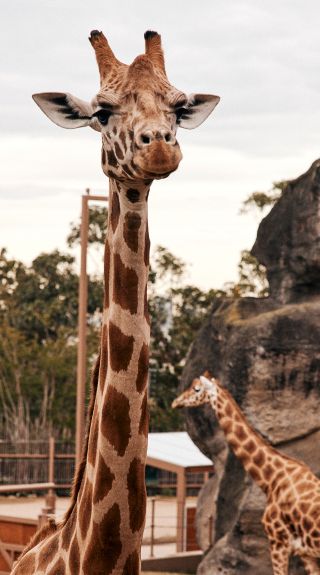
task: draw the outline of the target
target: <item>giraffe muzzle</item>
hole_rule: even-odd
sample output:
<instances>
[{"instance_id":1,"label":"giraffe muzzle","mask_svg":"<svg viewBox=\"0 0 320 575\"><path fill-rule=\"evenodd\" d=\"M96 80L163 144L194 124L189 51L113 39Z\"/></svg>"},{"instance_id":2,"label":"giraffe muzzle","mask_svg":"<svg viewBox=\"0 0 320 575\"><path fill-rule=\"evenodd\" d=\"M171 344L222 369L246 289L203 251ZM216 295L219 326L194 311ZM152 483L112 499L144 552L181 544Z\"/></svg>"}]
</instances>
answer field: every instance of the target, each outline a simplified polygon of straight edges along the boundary
<instances>
[{"instance_id":1,"label":"giraffe muzzle","mask_svg":"<svg viewBox=\"0 0 320 575\"><path fill-rule=\"evenodd\" d=\"M180 396L173 400L173 401L171 405L171 406L173 409L178 408L182 408L184 406L182 401L181 400L181 396Z\"/></svg>"},{"instance_id":2,"label":"giraffe muzzle","mask_svg":"<svg viewBox=\"0 0 320 575\"><path fill-rule=\"evenodd\" d=\"M146 175L158 178L167 177L171 173L177 169L182 158L182 154L178 143L176 141L174 145L161 140L154 140L148 145L137 151L134 159L135 165L139 167Z\"/></svg>"}]
</instances>

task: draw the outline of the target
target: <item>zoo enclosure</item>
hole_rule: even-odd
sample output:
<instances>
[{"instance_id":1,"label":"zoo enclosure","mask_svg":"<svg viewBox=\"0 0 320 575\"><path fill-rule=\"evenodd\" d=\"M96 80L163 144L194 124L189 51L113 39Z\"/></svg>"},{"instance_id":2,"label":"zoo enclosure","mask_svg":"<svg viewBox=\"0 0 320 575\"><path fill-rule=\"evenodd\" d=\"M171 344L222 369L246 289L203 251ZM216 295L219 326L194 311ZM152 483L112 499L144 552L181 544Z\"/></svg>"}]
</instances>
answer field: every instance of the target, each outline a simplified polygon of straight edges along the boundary
<instances>
[{"instance_id":1,"label":"zoo enclosure","mask_svg":"<svg viewBox=\"0 0 320 575\"><path fill-rule=\"evenodd\" d=\"M195 534L192 534L194 519L190 519L190 510L186 504L188 494L196 495L213 470L212 462L201 453L191 440L186 432L174 432L170 433L149 433L149 441L147 461L147 489L149 495L159 493L176 493L176 540L177 552L196 546ZM54 489L50 488L47 497L46 509L49 513L54 511L54 500L56 491L61 495L67 495L71 486L75 468L75 450L73 442L57 441L52 437L47 441L13 442L0 440L0 492L6 492L10 491L23 492L25 485L37 492L48 482L54 485ZM149 539L153 541L155 525L151 521ZM187 537L188 528L190 532Z\"/></svg>"}]
</instances>

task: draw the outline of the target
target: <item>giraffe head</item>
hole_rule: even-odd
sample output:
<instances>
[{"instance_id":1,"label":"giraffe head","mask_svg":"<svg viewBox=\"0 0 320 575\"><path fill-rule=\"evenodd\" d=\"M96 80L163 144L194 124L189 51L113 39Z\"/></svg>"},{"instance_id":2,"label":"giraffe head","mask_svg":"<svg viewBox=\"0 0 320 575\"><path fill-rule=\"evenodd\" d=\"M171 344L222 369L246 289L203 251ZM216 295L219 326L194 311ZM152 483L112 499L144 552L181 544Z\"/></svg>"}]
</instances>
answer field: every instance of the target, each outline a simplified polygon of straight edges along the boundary
<instances>
[{"instance_id":1,"label":"giraffe head","mask_svg":"<svg viewBox=\"0 0 320 575\"><path fill-rule=\"evenodd\" d=\"M145 32L145 53L135 58L131 65L122 64L115 56L102 32L92 31L89 39L95 51L100 75L100 90L89 104L67 93L56 92L35 94L33 98L45 114L56 124L65 128L75 128L88 126L100 132L102 136L102 168L106 175L121 181L148 181L166 177L177 168L182 157L176 137L177 128L195 128L205 120L219 102L219 96L196 94L187 95L174 87L169 82L166 74L160 34L151 31Z\"/></svg>"},{"instance_id":2,"label":"giraffe head","mask_svg":"<svg viewBox=\"0 0 320 575\"><path fill-rule=\"evenodd\" d=\"M195 407L209 402L214 409L217 399L218 383L216 379L212 378L208 372L204 372L206 373L199 378L195 378L192 382L191 386L173 401L172 406L173 408L182 407Z\"/></svg>"}]
</instances>

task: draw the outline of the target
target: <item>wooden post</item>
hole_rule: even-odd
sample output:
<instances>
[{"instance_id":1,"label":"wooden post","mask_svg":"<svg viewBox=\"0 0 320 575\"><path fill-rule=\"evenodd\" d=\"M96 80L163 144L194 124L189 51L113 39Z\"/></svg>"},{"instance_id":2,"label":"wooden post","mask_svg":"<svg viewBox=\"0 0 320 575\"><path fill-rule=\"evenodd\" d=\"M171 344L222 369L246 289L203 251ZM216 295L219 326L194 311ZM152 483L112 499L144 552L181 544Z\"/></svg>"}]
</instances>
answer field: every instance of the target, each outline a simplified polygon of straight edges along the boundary
<instances>
[{"instance_id":1,"label":"wooden post","mask_svg":"<svg viewBox=\"0 0 320 575\"><path fill-rule=\"evenodd\" d=\"M49 462L48 479L49 483L55 484L54 477L54 473L55 451L55 440L52 435L49 439ZM46 514L54 514L56 505L56 495L54 489L50 488L46 496Z\"/></svg>"},{"instance_id":2,"label":"wooden post","mask_svg":"<svg viewBox=\"0 0 320 575\"><path fill-rule=\"evenodd\" d=\"M80 267L79 290L78 317L78 346L77 369L77 391L76 414L76 455L75 464L77 469L82 457L82 453L85 430L85 406L86 384L86 359L87 354L86 337L87 303L88 282L87 273L87 260L88 238L89 216L89 200L100 201L108 201L108 196L90 195L90 189L86 188L86 195L82 195L81 226L80 242L81 248Z\"/></svg>"},{"instance_id":3,"label":"wooden post","mask_svg":"<svg viewBox=\"0 0 320 575\"><path fill-rule=\"evenodd\" d=\"M76 415L76 469L81 461L83 444L85 429L85 404L86 382L86 327L87 305L87 254L88 236L89 214L88 201L90 189L86 189L87 194L82 196L81 225L81 232L80 236L81 250L80 268L79 289L78 320L78 346L77 369L77 392Z\"/></svg>"},{"instance_id":4,"label":"wooden post","mask_svg":"<svg viewBox=\"0 0 320 575\"><path fill-rule=\"evenodd\" d=\"M151 526L150 545L150 557L154 557L154 538L155 518L155 505L156 499L157 498L153 497L151 499Z\"/></svg>"},{"instance_id":5,"label":"wooden post","mask_svg":"<svg viewBox=\"0 0 320 575\"><path fill-rule=\"evenodd\" d=\"M177 552L181 552L184 551L185 543L185 512L186 490L186 484L185 469L181 468L177 474Z\"/></svg>"}]
</instances>

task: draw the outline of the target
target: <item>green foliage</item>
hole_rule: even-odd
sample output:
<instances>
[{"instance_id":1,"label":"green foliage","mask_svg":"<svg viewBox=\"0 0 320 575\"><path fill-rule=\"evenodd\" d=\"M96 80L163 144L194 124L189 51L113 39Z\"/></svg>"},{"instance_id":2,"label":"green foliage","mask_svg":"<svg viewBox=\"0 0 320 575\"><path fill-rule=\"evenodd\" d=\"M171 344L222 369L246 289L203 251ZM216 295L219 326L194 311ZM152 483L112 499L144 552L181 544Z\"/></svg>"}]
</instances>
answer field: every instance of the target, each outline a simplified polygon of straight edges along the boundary
<instances>
[{"instance_id":1,"label":"green foliage","mask_svg":"<svg viewBox=\"0 0 320 575\"><path fill-rule=\"evenodd\" d=\"M56 250L50 253L41 253L29 266L8 256L3 248L0 252L0 428L15 440L44 437L52 430L58 438L70 438L74 435L75 413L78 297L78 277L73 256ZM185 282L187 264L163 246L158 246L153 253L149 277L149 309L151 318L150 407L150 427L152 431L166 431L184 429L181 413L171 410L171 403L176 395L182 369L190 346L216 298L222 297L265 296L268 292L265 270L249 252L244 249L239 264L238 282L226 284L222 290L204 290ZM103 296L102 269L100 277L89 277L88 294L88 373L99 346L99 329ZM96 247L103 245L105 237L107 210L103 207L90 207L88 243ZM275 202L287 182L278 182L268 194L252 194L244 203L246 210L254 205L261 209ZM76 246L80 238L80 224L73 222L67 242L70 247Z\"/></svg>"},{"instance_id":2,"label":"green foliage","mask_svg":"<svg viewBox=\"0 0 320 575\"><path fill-rule=\"evenodd\" d=\"M150 431L154 432L173 431L182 430L184 425L183 414L176 410L172 410L171 405L177 394L178 379L174 371L170 371L169 366L160 368L155 367L150 370L150 396L149 400L150 420Z\"/></svg>"},{"instance_id":3,"label":"green foliage","mask_svg":"<svg viewBox=\"0 0 320 575\"><path fill-rule=\"evenodd\" d=\"M257 297L266 297L269 293L269 286L266 275L266 268L261 264L258 261L248 250L243 250L241 253L241 258L238 267L238 274L239 278L237 282L225 284L226 294L231 297L246 297L250 296Z\"/></svg>"},{"instance_id":4,"label":"green foliage","mask_svg":"<svg viewBox=\"0 0 320 575\"><path fill-rule=\"evenodd\" d=\"M64 254L56 250L48 254L41 254L28 266L8 258L6 251L2 250L0 256L0 421L6 434L17 439L44 436L52 429L60 436L70 436L74 426L78 306L78 277L74 270L74 258L68 254ZM89 280L89 292L88 311L91 316L101 305L103 294L102 282L97 280ZM98 339L97 327L88 324L89 341ZM96 341L94 347L98 346Z\"/></svg>"},{"instance_id":5,"label":"green foliage","mask_svg":"<svg viewBox=\"0 0 320 575\"><path fill-rule=\"evenodd\" d=\"M274 182L272 188L267 192L261 192L257 191L250 194L242 204L240 211L240 213L246 213L254 207L261 211L268 207L272 207L280 198L282 194L288 183L287 181L280 181L278 182Z\"/></svg>"},{"instance_id":6,"label":"green foliage","mask_svg":"<svg viewBox=\"0 0 320 575\"><path fill-rule=\"evenodd\" d=\"M150 287L149 302L149 308L151 320L151 370L150 393L150 411L151 415L150 426L151 431L167 431L183 429L183 421L180 413L171 410L171 403L176 395L183 366L188 350L208 312L215 297L220 297L224 292L216 290L202 291L197 286L183 284L184 275L186 271L186 264L181 259L177 258L162 246L157 246L152 261L152 283Z\"/></svg>"},{"instance_id":7,"label":"green foliage","mask_svg":"<svg viewBox=\"0 0 320 575\"><path fill-rule=\"evenodd\" d=\"M89 206L88 244L94 245L104 245L106 235L108 211L106 207L98 206ZM72 222L71 225L71 230L67 238L67 244L70 248L80 243L81 223L79 222Z\"/></svg>"}]
</instances>

